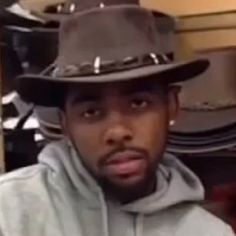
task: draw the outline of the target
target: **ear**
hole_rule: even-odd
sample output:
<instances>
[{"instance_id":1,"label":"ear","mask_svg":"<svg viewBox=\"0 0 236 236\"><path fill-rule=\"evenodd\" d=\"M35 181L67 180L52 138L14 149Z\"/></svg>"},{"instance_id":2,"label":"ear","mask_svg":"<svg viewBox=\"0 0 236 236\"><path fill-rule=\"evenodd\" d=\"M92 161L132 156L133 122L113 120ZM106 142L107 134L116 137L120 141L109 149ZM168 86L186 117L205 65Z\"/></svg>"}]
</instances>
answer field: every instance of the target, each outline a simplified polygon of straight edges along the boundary
<instances>
[{"instance_id":1,"label":"ear","mask_svg":"<svg viewBox=\"0 0 236 236\"><path fill-rule=\"evenodd\" d=\"M168 107L169 119L169 123L170 125L174 125L174 123L177 117L179 110L179 99L178 97L181 90L181 87L176 85L172 86L171 85L168 89Z\"/></svg>"},{"instance_id":2,"label":"ear","mask_svg":"<svg viewBox=\"0 0 236 236\"><path fill-rule=\"evenodd\" d=\"M60 120L62 131L65 136L67 136L68 132L67 121L65 111L61 110L60 111L60 115L59 113L60 117Z\"/></svg>"}]
</instances>

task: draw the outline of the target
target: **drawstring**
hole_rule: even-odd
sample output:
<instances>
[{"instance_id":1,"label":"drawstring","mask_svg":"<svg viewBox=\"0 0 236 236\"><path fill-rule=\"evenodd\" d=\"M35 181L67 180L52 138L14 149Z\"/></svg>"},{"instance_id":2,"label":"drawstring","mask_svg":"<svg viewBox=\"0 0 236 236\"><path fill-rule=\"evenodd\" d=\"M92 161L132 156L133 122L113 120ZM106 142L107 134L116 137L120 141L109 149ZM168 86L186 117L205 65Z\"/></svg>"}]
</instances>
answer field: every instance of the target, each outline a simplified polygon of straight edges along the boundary
<instances>
[{"instance_id":1,"label":"drawstring","mask_svg":"<svg viewBox=\"0 0 236 236\"><path fill-rule=\"evenodd\" d=\"M71 153L72 157L76 156L75 160L77 160L77 165L79 165L80 172L82 173L81 178L84 177L87 181L87 185L91 185L95 191L98 195L101 205L102 218L103 226L104 231L103 236L109 236L108 219L108 211L106 202L101 189L98 187L97 187L95 182L94 181L86 171L78 160L78 152L75 145L74 145L72 141L67 138L65 138L65 139L67 143L70 148ZM83 194L85 191L89 191L87 189L83 189ZM86 196L89 196L89 193L87 193ZM82 187L84 186L80 186L80 190Z\"/></svg>"},{"instance_id":2,"label":"drawstring","mask_svg":"<svg viewBox=\"0 0 236 236\"><path fill-rule=\"evenodd\" d=\"M143 216L142 214L138 214L135 220L135 236L143 236Z\"/></svg>"},{"instance_id":3,"label":"drawstring","mask_svg":"<svg viewBox=\"0 0 236 236\"><path fill-rule=\"evenodd\" d=\"M102 193L100 191L99 195L101 203L102 219L104 232L103 236L109 236L108 220L108 212L107 205L104 198Z\"/></svg>"}]
</instances>

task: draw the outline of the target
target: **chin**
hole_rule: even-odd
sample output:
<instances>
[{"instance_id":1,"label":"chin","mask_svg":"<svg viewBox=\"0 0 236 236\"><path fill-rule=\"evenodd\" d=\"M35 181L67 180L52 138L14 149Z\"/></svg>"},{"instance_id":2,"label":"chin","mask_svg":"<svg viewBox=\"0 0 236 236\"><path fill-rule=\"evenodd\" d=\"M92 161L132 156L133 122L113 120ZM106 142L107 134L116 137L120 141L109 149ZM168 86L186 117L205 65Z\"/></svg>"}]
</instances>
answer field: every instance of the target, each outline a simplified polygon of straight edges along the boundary
<instances>
[{"instance_id":1,"label":"chin","mask_svg":"<svg viewBox=\"0 0 236 236\"><path fill-rule=\"evenodd\" d=\"M142 188L147 183L147 179L146 176L140 175L135 175L131 176L121 176L115 177L111 179L108 180L109 185L110 185L114 188L121 189L125 190L138 189Z\"/></svg>"}]
</instances>

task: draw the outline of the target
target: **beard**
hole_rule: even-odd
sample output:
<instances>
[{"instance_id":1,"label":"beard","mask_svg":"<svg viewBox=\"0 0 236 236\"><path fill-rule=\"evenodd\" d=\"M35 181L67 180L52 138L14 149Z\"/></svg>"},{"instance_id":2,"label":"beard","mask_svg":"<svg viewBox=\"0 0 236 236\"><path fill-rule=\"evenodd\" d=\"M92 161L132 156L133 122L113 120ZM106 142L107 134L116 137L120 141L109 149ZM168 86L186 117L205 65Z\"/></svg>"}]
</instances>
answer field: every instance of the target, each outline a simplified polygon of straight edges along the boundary
<instances>
[{"instance_id":1,"label":"beard","mask_svg":"<svg viewBox=\"0 0 236 236\"><path fill-rule=\"evenodd\" d=\"M104 174L100 165L99 164L98 171L95 172L90 168L86 162L86 158L82 156L77 147L72 137L70 137L70 141L72 145L76 151L80 159L83 166L94 179L103 190L104 193L116 201L118 201L123 204L127 204L128 203L139 199L148 195L152 193L156 190L157 184L157 177L156 172L158 164L156 162L154 163L148 162L145 170L142 175L137 178L132 179L132 177L126 176L122 179L113 178ZM105 157L100 159L105 159L109 157Z\"/></svg>"},{"instance_id":2,"label":"beard","mask_svg":"<svg viewBox=\"0 0 236 236\"><path fill-rule=\"evenodd\" d=\"M152 193L156 190L157 185L157 181L156 168L148 168L146 172L145 171L145 175L135 181L130 181L128 176L126 180L125 178L121 181L117 181L113 179L106 177L105 176L96 178L96 179L98 183L102 188L105 194L106 194L113 199L117 200L123 204L126 204L130 202L134 201L151 194Z\"/></svg>"}]
</instances>

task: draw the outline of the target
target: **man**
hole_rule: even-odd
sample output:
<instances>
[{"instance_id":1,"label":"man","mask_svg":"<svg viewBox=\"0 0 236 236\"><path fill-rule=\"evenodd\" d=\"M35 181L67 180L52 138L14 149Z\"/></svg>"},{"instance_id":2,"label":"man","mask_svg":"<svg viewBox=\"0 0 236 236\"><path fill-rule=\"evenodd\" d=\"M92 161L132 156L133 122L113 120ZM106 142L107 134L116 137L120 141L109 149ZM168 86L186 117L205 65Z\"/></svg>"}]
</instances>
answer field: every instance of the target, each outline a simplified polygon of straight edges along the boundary
<instances>
[{"instance_id":1,"label":"man","mask_svg":"<svg viewBox=\"0 0 236 236\"><path fill-rule=\"evenodd\" d=\"M110 1L92 6L91 1L86 0L82 11L68 18L61 26L59 52L56 63L42 75L26 75L18 79L18 91L24 99L39 105L60 107L62 112L62 123L65 135L65 140L48 145L39 156L39 164L4 176L0 179L0 231L2 236L50 236L54 235L89 236L114 236L118 235L131 236L165 236L200 236L234 236L229 226L199 207L194 202L203 199L203 188L197 177L174 157L164 153L169 125L173 124L178 111L178 88L171 83L191 78L201 73L208 67L208 61L200 60L183 63L173 63L163 52L161 46L161 34L157 31L153 13L136 5L134 1L119 3Z\"/></svg>"}]
</instances>

